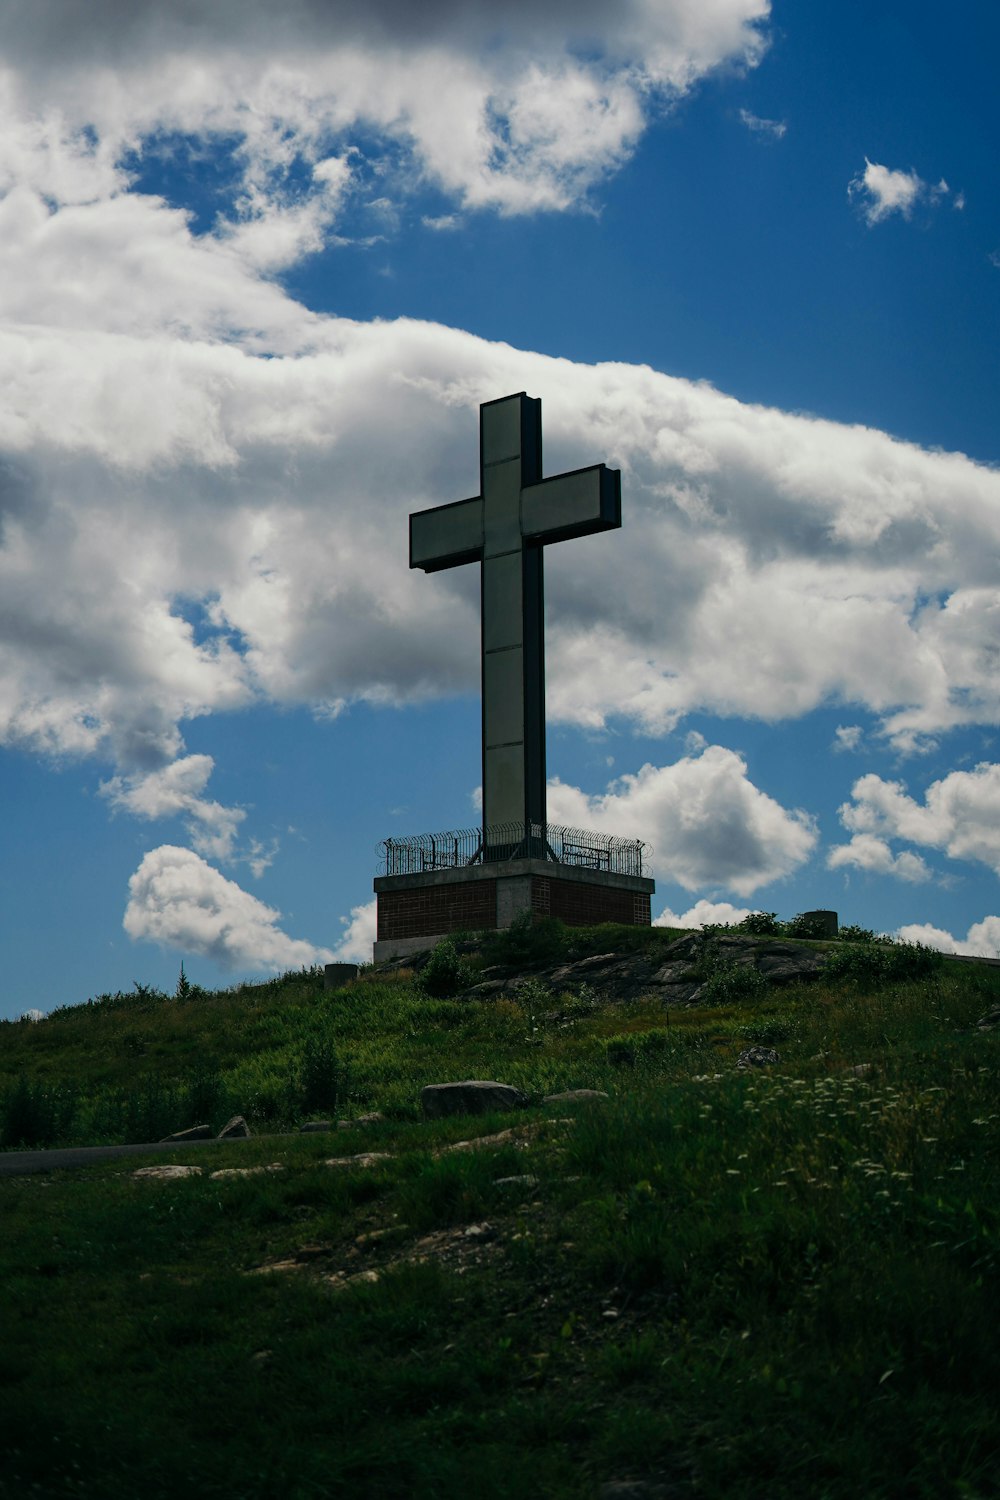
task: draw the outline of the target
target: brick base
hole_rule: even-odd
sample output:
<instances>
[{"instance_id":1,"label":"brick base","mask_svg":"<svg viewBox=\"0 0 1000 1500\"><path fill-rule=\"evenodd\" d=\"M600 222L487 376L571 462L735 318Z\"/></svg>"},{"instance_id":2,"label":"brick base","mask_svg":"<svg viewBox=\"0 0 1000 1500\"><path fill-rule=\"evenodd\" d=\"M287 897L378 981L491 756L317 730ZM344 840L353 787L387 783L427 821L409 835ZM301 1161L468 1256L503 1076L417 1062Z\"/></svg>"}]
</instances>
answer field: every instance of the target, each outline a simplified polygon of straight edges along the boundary
<instances>
[{"instance_id":1,"label":"brick base","mask_svg":"<svg viewBox=\"0 0 1000 1500\"><path fill-rule=\"evenodd\" d=\"M645 926L651 925L651 899L648 893L614 889L592 884L569 884L556 880L533 877L531 889L531 910L541 916L552 916L571 926L594 925L605 922Z\"/></svg>"},{"instance_id":2,"label":"brick base","mask_svg":"<svg viewBox=\"0 0 1000 1500\"><path fill-rule=\"evenodd\" d=\"M496 879L484 879L457 885L443 885L379 892L377 904L377 940L381 942L466 930L483 930L496 928Z\"/></svg>"},{"instance_id":3,"label":"brick base","mask_svg":"<svg viewBox=\"0 0 1000 1500\"><path fill-rule=\"evenodd\" d=\"M652 879L607 874L535 860L519 860L488 867L496 874L484 875L482 866L376 879L377 925L376 957L382 958L415 951L423 937L432 942L449 932L504 929L522 913L555 917L573 927L607 922L650 926Z\"/></svg>"}]
</instances>

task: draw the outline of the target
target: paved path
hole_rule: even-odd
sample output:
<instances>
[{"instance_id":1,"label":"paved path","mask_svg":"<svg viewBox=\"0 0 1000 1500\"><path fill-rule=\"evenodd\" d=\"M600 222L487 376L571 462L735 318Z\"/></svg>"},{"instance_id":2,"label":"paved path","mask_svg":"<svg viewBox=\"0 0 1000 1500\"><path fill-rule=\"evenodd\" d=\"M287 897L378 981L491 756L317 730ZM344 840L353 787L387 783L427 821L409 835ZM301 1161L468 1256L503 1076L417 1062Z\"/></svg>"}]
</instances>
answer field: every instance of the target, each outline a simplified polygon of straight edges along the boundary
<instances>
[{"instance_id":1,"label":"paved path","mask_svg":"<svg viewBox=\"0 0 1000 1500\"><path fill-rule=\"evenodd\" d=\"M0 1152L0 1177L77 1168L124 1156L154 1154L169 1155L203 1146L236 1144L247 1137L231 1137L222 1142L214 1138L186 1142L137 1144L61 1148L43 1150ZM256 1136L248 1139L262 1140L267 1137Z\"/></svg>"}]
</instances>

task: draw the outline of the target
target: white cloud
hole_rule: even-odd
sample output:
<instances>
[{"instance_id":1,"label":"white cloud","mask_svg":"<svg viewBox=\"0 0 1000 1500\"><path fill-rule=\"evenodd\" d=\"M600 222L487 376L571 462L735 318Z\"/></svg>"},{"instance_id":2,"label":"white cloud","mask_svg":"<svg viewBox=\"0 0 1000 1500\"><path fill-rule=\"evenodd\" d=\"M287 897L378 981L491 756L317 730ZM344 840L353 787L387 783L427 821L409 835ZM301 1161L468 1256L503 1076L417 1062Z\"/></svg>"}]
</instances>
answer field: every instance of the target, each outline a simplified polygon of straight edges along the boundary
<instances>
[{"instance_id":1,"label":"white cloud","mask_svg":"<svg viewBox=\"0 0 1000 1500\"><path fill-rule=\"evenodd\" d=\"M886 841L869 833L859 833L854 836L847 845L838 846L829 852L826 863L830 869L853 867L872 873L892 875L905 881L916 883L929 880L931 873L923 859L909 851L904 851L895 856Z\"/></svg>"},{"instance_id":2,"label":"white cloud","mask_svg":"<svg viewBox=\"0 0 1000 1500\"><path fill-rule=\"evenodd\" d=\"M850 182L847 195L857 201L869 226L883 221L895 212L908 220L919 201L933 204L949 196L952 191L943 177L936 185L926 182L914 171L892 170L865 157L865 170ZM954 207L964 208L964 194L958 193L953 196Z\"/></svg>"},{"instance_id":3,"label":"white cloud","mask_svg":"<svg viewBox=\"0 0 1000 1500\"><path fill-rule=\"evenodd\" d=\"M1000 958L1000 917L991 914L979 922L971 925L965 938L956 938L946 931L929 924L908 924L899 929L897 935L902 941L920 943L946 953L966 954L981 957Z\"/></svg>"},{"instance_id":4,"label":"white cloud","mask_svg":"<svg viewBox=\"0 0 1000 1500\"><path fill-rule=\"evenodd\" d=\"M229 860L233 854L235 840L246 813L241 808L229 808L201 797L214 766L213 757L206 755L189 755L153 772L125 777L117 776L102 784L100 790L115 810L123 810L145 820L181 815L185 817L189 835L195 849L210 858ZM261 874L269 862L258 844L251 853L256 875Z\"/></svg>"},{"instance_id":5,"label":"white cloud","mask_svg":"<svg viewBox=\"0 0 1000 1500\"><path fill-rule=\"evenodd\" d=\"M198 135L238 144L244 184L245 247L256 264L283 264L292 242L305 247L323 228L293 167L329 160L332 142L366 153L388 190L405 195L405 179L423 176L466 205L514 212L567 207L624 159L653 115L721 64L753 65L763 51L768 0L718 0L694 7L682 0L623 0L611 10L595 3L488 6L470 0L402 5L381 0L301 0L277 7L264 0L181 8L150 0L93 0L83 11L60 0L36 0L5 18L0 100L23 121L8 152L9 168L21 167L26 156L55 155L46 180L61 183L69 174L57 165L70 143L88 158L88 179L104 185L125 148L149 152Z\"/></svg>"},{"instance_id":6,"label":"white cloud","mask_svg":"<svg viewBox=\"0 0 1000 1500\"><path fill-rule=\"evenodd\" d=\"M29 1008L23 1012L18 1019L22 1020L26 1020L32 1023L37 1023L45 1019L47 1013L37 1008Z\"/></svg>"},{"instance_id":7,"label":"white cloud","mask_svg":"<svg viewBox=\"0 0 1000 1500\"><path fill-rule=\"evenodd\" d=\"M332 961L332 951L288 936L277 925L281 915L216 870L193 851L165 844L147 853L129 881L129 899L122 925L133 940L153 942L168 949L209 958L224 968L276 971Z\"/></svg>"},{"instance_id":8,"label":"white cloud","mask_svg":"<svg viewBox=\"0 0 1000 1500\"><path fill-rule=\"evenodd\" d=\"M695 710L779 720L831 700L867 706L896 745L914 749L945 728L1000 715L995 649L1000 616L991 561L1000 542L1000 473L960 456L925 451L874 432L742 404L703 385L624 365L578 366L411 319L365 325L308 312L271 275L382 201L398 208L416 172L436 182L457 207L492 204L506 211L573 203L628 150L653 109L726 60L756 58L765 0L570 5L380 4L171 6L99 2L82 9L39 0L8 19L0 81L0 363L0 743L113 763L117 797L141 815L144 777L191 774L182 728L193 718L259 703L302 704L331 719L356 700L385 705L478 688L478 596L472 568L426 578L405 568L406 511L469 494L477 483L476 404L503 391L525 389L544 397L549 472L604 459L624 469L624 530L551 550L548 577L549 718L598 727L616 715L658 733ZM235 137L233 199L212 231L199 234L183 208L136 189L128 176L159 150L219 152ZM238 816L188 787L181 813L220 858ZM362 161L354 136L362 118L377 159Z\"/></svg>"},{"instance_id":9,"label":"white cloud","mask_svg":"<svg viewBox=\"0 0 1000 1500\"><path fill-rule=\"evenodd\" d=\"M862 726L852 725L850 726L837 726L835 730L835 739L832 747L835 752L852 752L858 749L864 736Z\"/></svg>"},{"instance_id":10,"label":"white cloud","mask_svg":"<svg viewBox=\"0 0 1000 1500\"><path fill-rule=\"evenodd\" d=\"M923 804L908 795L904 783L869 774L859 779L852 788L852 802L843 804L838 813L844 826L856 835L846 850L870 841L872 847L885 844L885 839L894 838L944 851L950 858L977 861L1000 873L1000 764L981 763L971 771L955 771L928 786ZM862 862L839 850L834 850L827 863L836 864Z\"/></svg>"},{"instance_id":11,"label":"white cloud","mask_svg":"<svg viewBox=\"0 0 1000 1500\"><path fill-rule=\"evenodd\" d=\"M652 864L658 875L691 890L708 887L725 887L743 896L790 873L808 859L817 841L812 819L800 811L788 811L748 780L746 763L737 753L719 746L708 746L700 753L664 767L645 766L635 775L626 775L613 782L605 795L592 797L555 779L548 786L549 821L645 840L653 845Z\"/></svg>"},{"instance_id":12,"label":"white cloud","mask_svg":"<svg viewBox=\"0 0 1000 1500\"><path fill-rule=\"evenodd\" d=\"M727 902L713 902L702 898L682 914L677 914L667 907L653 921L652 925L673 928L698 928L712 924L737 924L750 914L750 908L737 907Z\"/></svg>"},{"instance_id":13,"label":"white cloud","mask_svg":"<svg viewBox=\"0 0 1000 1500\"><path fill-rule=\"evenodd\" d=\"M779 139L783 138L787 131L787 123L758 116L745 108L741 108L739 114L741 122L753 133L766 138Z\"/></svg>"},{"instance_id":14,"label":"white cloud","mask_svg":"<svg viewBox=\"0 0 1000 1500\"><path fill-rule=\"evenodd\" d=\"M372 962L373 945L376 938L377 898L368 902L352 908L350 918L340 918L346 930L332 957L336 960L363 963Z\"/></svg>"},{"instance_id":15,"label":"white cloud","mask_svg":"<svg viewBox=\"0 0 1000 1500\"><path fill-rule=\"evenodd\" d=\"M625 471L622 532L551 548L547 582L549 717L598 727L615 714L657 733L694 710L782 719L838 699L866 705L902 747L961 722L995 721L1000 711L995 655L1000 609L988 562L1000 542L1000 474L957 455L925 452L879 433L742 405L708 388L627 365L587 367L518 351L433 325L403 321L365 326L306 313L271 285L248 303L285 353L262 359L249 347L212 341L205 320L216 269L203 284L203 249L164 212L175 270L160 303L154 281L122 282L114 318L124 324L135 301L137 324L132 333L12 326L0 338L9 398L0 419L2 542L0 546L0 743L116 758L123 773L157 770L183 753L183 721L260 700L338 710L354 699L386 704L478 687L478 596L472 568L426 578L405 569L406 511L470 493L476 484L476 402L523 388L543 396L550 472L605 458ZM110 289L123 242L110 235L95 253ZM197 636L186 618L190 602L201 603L206 623ZM351 473L349 492L330 487L330 475ZM175 321L204 329L197 338L170 331ZM609 568L630 587L608 590Z\"/></svg>"}]
</instances>

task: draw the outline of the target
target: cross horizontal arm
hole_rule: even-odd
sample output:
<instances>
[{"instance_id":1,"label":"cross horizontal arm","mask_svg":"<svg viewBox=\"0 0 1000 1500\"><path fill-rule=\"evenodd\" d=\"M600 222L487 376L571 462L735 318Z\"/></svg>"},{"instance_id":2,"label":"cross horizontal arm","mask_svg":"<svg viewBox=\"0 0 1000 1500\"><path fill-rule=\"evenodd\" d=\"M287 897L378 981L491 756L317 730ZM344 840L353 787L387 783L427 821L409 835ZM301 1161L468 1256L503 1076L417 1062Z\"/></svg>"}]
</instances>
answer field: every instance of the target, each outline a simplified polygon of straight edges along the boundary
<instances>
[{"instance_id":1,"label":"cross horizontal arm","mask_svg":"<svg viewBox=\"0 0 1000 1500\"><path fill-rule=\"evenodd\" d=\"M600 464L546 479L523 488L521 499L521 534L527 540L550 543L621 527L621 493L620 472Z\"/></svg>"},{"instance_id":2,"label":"cross horizontal arm","mask_svg":"<svg viewBox=\"0 0 1000 1500\"><path fill-rule=\"evenodd\" d=\"M410 568L419 568L428 573L479 560L483 555L484 536L483 501L481 495L469 499L424 510L410 515Z\"/></svg>"}]
</instances>

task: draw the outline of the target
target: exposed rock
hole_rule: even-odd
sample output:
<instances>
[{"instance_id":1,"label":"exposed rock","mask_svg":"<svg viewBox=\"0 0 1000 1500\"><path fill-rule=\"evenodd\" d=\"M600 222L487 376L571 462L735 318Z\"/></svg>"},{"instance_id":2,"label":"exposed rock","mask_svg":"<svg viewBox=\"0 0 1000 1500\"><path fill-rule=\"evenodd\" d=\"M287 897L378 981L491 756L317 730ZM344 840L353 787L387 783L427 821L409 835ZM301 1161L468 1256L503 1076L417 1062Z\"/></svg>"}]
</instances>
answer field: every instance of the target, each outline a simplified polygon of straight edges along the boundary
<instances>
[{"instance_id":1,"label":"exposed rock","mask_svg":"<svg viewBox=\"0 0 1000 1500\"><path fill-rule=\"evenodd\" d=\"M329 1167L356 1167L369 1168L377 1165L381 1162L392 1158L392 1153L384 1152L363 1152L350 1157L327 1159L325 1165Z\"/></svg>"},{"instance_id":2,"label":"exposed rock","mask_svg":"<svg viewBox=\"0 0 1000 1500\"><path fill-rule=\"evenodd\" d=\"M737 1062L737 1067L745 1069L770 1066L780 1062L780 1054L774 1049L761 1046L752 1046L740 1053Z\"/></svg>"},{"instance_id":3,"label":"exposed rock","mask_svg":"<svg viewBox=\"0 0 1000 1500\"><path fill-rule=\"evenodd\" d=\"M526 1097L518 1090L509 1085L493 1081L479 1080L466 1080L457 1082L428 1085L421 1090L421 1103L425 1117L432 1118L463 1114L479 1114L516 1108L526 1103Z\"/></svg>"},{"instance_id":4,"label":"exposed rock","mask_svg":"<svg viewBox=\"0 0 1000 1500\"><path fill-rule=\"evenodd\" d=\"M604 1091L586 1088L580 1088L547 1095L543 1099L543 1104L560 1104L601 1100L609 1097Z\"/></svg>"},{"instance_id":5,"label":"exposed rock","mask_svg":"<svg viewBox=\"0 0 1000 1500\"><path fill-rule=\"evenodd\" d=\"M846 1076L851 1076L861 1078L870 1074L873 1069L873 1065L869 1062L862 1062L846 1067L843 1071Z\"/></svg>"},{"instance_id":6,"label":"exposed rock","mask_svg":"<svg viewBox=\"0 0 1000 1500\"><path fill-rule=\"evenodd\" d=\"M210 1125L200 1124L172 1134L162 1139L160 1143L167 1144L173 1144L181 1142L210 1139L214 1138L214 1133Z\"/></svg>"},{"instance_id":7,"label":"exposed rock","mask_svg":"<svg viewBox=\"0 0 1000 1500\"><path fill-rule=\"evenodd\" d=\"M784 941L742 933L713 933L696 930L661 948L633 953L604 953L533 969L530 978L557 993L589 989L606 1001L629 1001L645 995L658 995L665 1007L698 1004L702 985L714 962L754 967L772 986L812 980L821 975L826 954L807 941ZM467 997L488 1000L510 996L516 998L527 977L497 966L481 972L475 984L463 992ZM562 1012L554 1012L545 1019L553 1022L565 1019Z\"/></svg>"},{"instance_id":8,"label":"exposed rock","mask_svg":"<svg viewBox=\"0 0 1000 1500\"><path fill-rule=\"evenodd\" d=\"M537 1186L539 1179L535 1176L531 1174L519 1174L500 1178L494 1180L494 1186L521 1186L532 1188Z\"/></svg>"},{"instance_id":9,"label":"exposed rock","mask_svg":"<svg viewBox=\"0 0 1000 1500\"><path fill-rule=\"evenodd\" d=\"M332 1132L334 1128L333 1122L329 1120L321 1120L303 1123L299 1128L299 1133L313 1133ZM342 1126L350 1122L340 1122Z\"/></svg>"},{"instance_id":10,"label":"exposed rock","mask_svg":"<svg viewBox=\"0 0 1000 1500\"><path fill-rule=\"evenodd\" d=\"M379 1271L372 1269L368 1269L359 1272L350 1274L340 1271L333 1274L326 1278L327 1284L334 1290L342 1290L354 1285L378 1282L381 1278Z\"/></svg>"},{"instance_id":11,"label":"exposed rock","mask_svg":"<svg viewBox=\"0 0 1000 1500\"><path fill-rule=\"evenodd\" d=\"M252 1133L243 1115L237 1115L230 1119L218 1134L218 1139L248 1138Z\"/></svg>"},{"instance_id":12,"label":"exposed rock","mask_svg":"<svg viewBox=\"0 0 1000 1500\"><path fill-rule=\"evenodd\" d=\"M215 1171L210 1174L210 1180L221 1180L225 1179L247 1177L285 1171L284 1165L280 1163L273 1163L268 1165L262 1165L254 1167L221 1169Z\"/></svg>"},{"instance_id":13,"label":"exposed rock","mask_svg":"<svg viewBox=\"0 0 1000 1500\"><path fill-rule=\"evenodd\" d=\"M800 982L818 977L825 964L825 957L821 952L804 947L800 944L771 942L759 946L749 955L749 959L771 984L780 985Z\"/></svg>"},{"instance_id":14,"label":"exposed rock","mask_svg":"<svg viewBox=\"0 0 1000 1500\"><path fill-rule=\"evenodd\" d=\"M981 1017L977 1024L977 1029L983 1031L995 1029L1000 1027L1000 1007L987 1013Z\"/></svg>"},{"instance_id":15,"label":"exposed rock","mask_svg":"<svg viewBox=\"0 0 1000 1500\"><path fill-rule=\"evenodd\" d=\"M170 1180L193 1176L202 1175L202 1167L176 1164L159 1165L136 1169L132 1174L135 1179Z\"/></svg>"},{"instance_id":16,"label":"exposed rock","mask_svg":"<svg viewBox=\"0 0 1000 1500\"><path fill-rule=\"evenodd\" d=\"M670 1486L654 1481L622 1479L609 1481L601 1485L598 1492L599 1500L670 1500L670 1496L675 1492Z\"/></svg>"},{"instance_id":17,"label":"exposed rock","mask_svg":"<svg viewBox=\"0 0 1000 1500\"><path fill-rule=\"evenodd\" d=\"M513 1129L507 1129L493 1134L456 1142L442 1147L434 1153L435 1157L458 1152L467 1152L514 1143L519 1140L524 1145L524 1134Z\"/></svg>"},{"instance_id":18,"label":"exposed rock","mask_svg":"<svg viewBox=\"0 0 1000 1500\"><path fill-rule=\"evenodd\" d=\"M338 1129L342 1130L365 1126L381 1122L385 1116L379 1111L374 1111L349 1120L338 1120Z\"/></svg>"}]
</instances>

